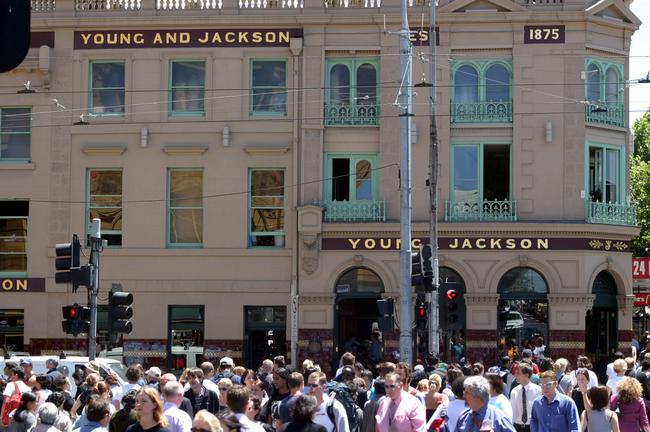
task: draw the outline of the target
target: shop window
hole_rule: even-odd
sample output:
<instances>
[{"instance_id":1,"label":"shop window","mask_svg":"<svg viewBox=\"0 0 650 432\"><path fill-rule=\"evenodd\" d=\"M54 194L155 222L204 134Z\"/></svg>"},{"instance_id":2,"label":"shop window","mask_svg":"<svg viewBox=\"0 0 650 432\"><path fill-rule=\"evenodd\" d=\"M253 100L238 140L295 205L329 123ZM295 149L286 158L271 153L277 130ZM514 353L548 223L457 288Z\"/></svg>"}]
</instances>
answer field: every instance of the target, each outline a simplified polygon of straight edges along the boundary
<instances>
[{"instance_id":1,"label":"shop window","mask_svg":"<svg viewBox=\"0 0 650 432\"><path fill-rule=\"evenodd\" d=\"M92 61L90 64L90 70L89 109L91 113L98 115L120 115L124 113L125 97L125 63L122 61Z\"/></svg>"},{"instance_id":2,"label":"shop window","mask_svg":"<svg viewBox=\"0 0 650 432\"><path fill-rule=\"evenodd\" d=\"M621 157L622 150L617 147L593 145L589 144L589 193L590 199L595 202L616 203L621 203L624 189L623 169L621 165L623 161Z\"/></svg>"},{"instance_id":3,"label":"shop window","mask_svg":"<svg viewBox=\"0 0 650 432\"><path fill-rule=\"evenodd\" d=\"M543 276L534 269L525 267L519 267L510 270L502 276L497 288L499 294L498 313L498 346L501 356L508 355L514 359L519 357L523 348L531 349L536 356L545 355L545 348L548 348L548 286Z\"/></svg>"},{"instance_id":4,"label":"shop window","mask_svg":"<svg viewBox=\"0 0 650 432\"><path fill-rule=\"evenodd\" d=\"M284 171L269 169L251 169L250 173L249 186L250 184L249 205L250 222L249 229L249 246L261 246L284 247L285 243L285 202Z\"/></svg>"},{"instance_id":5,"label":"shop window","mask_svg":"<svg viewBox=\"0 0 650 432\"><path fill-rule=\"evenodd\" d=\"M122 246L122 170L118 169L92 169L88 171L87 188L88 193L87 206L87 220L88 224L87 229L89 233L93 218L99 218L101 221L101 232L102 238L107 240L109 246Z\"/></svg>"},{"instance_id":6,"label":"shop window","mask_svg":"<svg viewBox=\"0 0 650 432\"><path fill-rule=\"evenodd\" d=\"M509 144L482 144L456 144L452 146L451 195L452 199L446 205L446 217L448 221L516 221L516 202L511 199L511 149Z\"/></svg>"},{"instance_id":7,"label":"shop window","mask_svg":"<svg viewBox=\"0 0 650 432\"><path fill-rule=\"evenodd\" d=\"M286 328L287 322L287 310L286 306L244 306L245 323L244 346L244 357L245 364L252 366L259 365L265 359L274 357L278 355L286 355L287 351Z\"/></svg>"},{"instance_id":8,"label":"shop window","mask_svg":"<svg viewBox=\"0 0 650 432\"><path fill-rule=\"evenodd\" d=\"M512 97L511 92L512 70L511 61L497 60L463 60L452 63L452 78L451 123L512 122Z\"/></svg>"},{"instance_id":9,"label":"shop window","mask_svg":"<svg viewBox=\"0 0 650 432\"><path fill-rule=\"evenodd\" d=\"M167 241L168 246L202 247L203 230L203 169L180 168L178 169L169 169L168 174L167 221L168 230Z\"/></svg>"},{"instance_id":10,"label":"shop window","mask_svg":"<svg viewBox=\"0 0 650 432\"><path fill-rule=\"evenodd\" d=\"M29 201L0 201L0 275L9 277L14 276L27 276L27 242L29 211Z\"/></svg>"},{"instance_id":11,"label":"shop window","mask_svg":"<svg viewBox=\"0 0 650 432\"><path fill-rule=\"evenodd\" d=\"M380 277L373 271L369 269L360 267L349 270L342 274L336 283L335 288L336 294L379 294L384 292L384 286Z\"/></svg>"},{"instance_id":12,"label":"shop window","mask_svg":"<svg viewBox=\"0 0 650 432\"><path fill-rule=\"evenodd\" d=\"M612 125L621 127L625 127L625 119L626 115L624 101L624 65L593 59L587 59L585 65L586 80L585 80L587 104L585 108L587 122L598 123Z\"/></svg>"},{"instance_id":13,"label":"shop window","mask_svg":"<svg viewBox=\"0 0 650 432\"><path fill-rule=\"evenodd\" d=\"M171 115L205 115L205 81L206 63L202 60L172 60L170 63L170 94L169 107Z\"/></svg>"},{"instance_id":14,"label":"shop window","mask_svg":"<svg viewBox=\"0 0 650 432\"><path fill-rule=\"evenodd\" d=\"M379 125L378 82L378 59L346 58L333 59L329 58L326 63L325 84L325 126Z\"/></svg>"},{"instance_id":15,"label":"shop window","mask_svg":"<svg viewBox=\"0 0 650 432\"><path fill-rule=\"evenodd\" d=\"M287 115L287 75L286 68L287 64L286 60L262 59L253 59L251 62L251 74L250 115Z\"/></svg>"},{"instance_id":16,"label":"shop window","mask_svg":"<svg viewBox=\"0 0 650 432\"><path fill-rule=\"evenodd\" d=\"M0 162L30 162L31 152L31 108L25 107L4 107L0 109Z\"/></svg>"},{"instance_id":17,"label":"shop window","mask_svg":"<svg viewBox=\"0 0 650 432\"><path fill-rule=\"evenodd\" d=\"M168 311L168 341L167 348L169 361L167 365L171 372L181 372L187 367L199 366L202 360L203 352L205 329L205 310L203 305L170 305ZM197 353L201 357L197 359ZM193 359L187 356L195 356Z\"/></svg>"}]
</instances>

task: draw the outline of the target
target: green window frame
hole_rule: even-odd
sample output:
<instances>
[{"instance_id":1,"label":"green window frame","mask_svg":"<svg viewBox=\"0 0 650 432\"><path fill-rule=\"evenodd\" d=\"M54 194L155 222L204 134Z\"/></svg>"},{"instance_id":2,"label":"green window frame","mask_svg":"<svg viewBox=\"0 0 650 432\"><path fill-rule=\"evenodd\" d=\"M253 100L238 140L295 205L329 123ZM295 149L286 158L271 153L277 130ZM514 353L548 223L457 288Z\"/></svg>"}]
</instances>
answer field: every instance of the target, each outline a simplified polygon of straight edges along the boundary
<instances>
[{"instance_id":1,"label":"green window frame","mask_svg":"<svg viewBox=\"0 0 650 432\"><path fill-rule=\"evenodd\" d=\"M249 183L248 206L249 211L248 228L249 247L284 247L286 234L285 225L286 192L285 177L285 170L281 168L250 168L248 183Z\"/></svg>"},{"instance_id":2,"label":"green window frame","mask_svg":"<svg viewBox=\"0 0 650 432\"><path fill-rule=\"evenodd\" d=\"M358 58L354 57L345 58L327 58L325 74L325 93L324 122L326 126L378 126L380 116L379 57L370 57Z\"/></svg>"},{"instance_id":3,"label":"green window frame","mask_svg":"<svg viewBox=\"0 0 650 432\"><path fill-rule=\"evenodd\" d=\"M20 162L26 163L31 162L31 107L0 107L0 163L5 162L13 163Z\"/></svg>"},{"instance_id":4,"label":"green window frame","mask_svg":"<svg viewBox=\"0 0 650 432\"><path fill-rule=\"evenodd\" d=\"M169 61L169 112L171 116L205 116L205 93L206 71L206 63L205 59L174 59Z\"/></svg>"},{"instance_id":5,"label":"green window frame","mask_svg":"<svg viewBox=\"0 0 650 432\"><path fill-rule=\"evenodd\" d=\"M287 116L287 83L288 79L287 70L287 60L283 58L278 59L274 58L255 58L250 60L250 79L249 114L252 116Z\"/></svg>"},{"instance_id":6,"label":"green window frame","mask_svg":"<svg viewBox=\"0 0 650 432\"><path fill-rule=\"evenodd\" d=\"M369 201L376 200L378 195L378 184L377 155L373 153L326 153L325 162L325 173L324 192L325 202L344 201L352 202L355 201ZM335 160L345 160L349 160L349 167L348 174L338 174ZM346 188L345 183L347 183L347 191L348 199L336 199L337 194L339 198L345 196L345 192L336 191L338 187ZM364 178L359 179L359 185L357 181L360 172ZM361 199L357 195L362 195ZM341 176L347 176L347 178Z\"/></svg>"},{"instance_id":7,"label":"green window frame","mask_svg":"<svg viewBox=\"0 0 650 432\"><path fill-rule=\"evenodd\" d=\"M166 242L168 247L178 247L199 248L203 246L203 168L169 168L167 174L167 237Z\"/></svg>"},{"instance_id":8,"label":"green window frame","mask_svg":"<svg viewBox=\"0 0 650 432\"><path fill-rule=\"evenodd\" d=\"M124 114L125 110L125 62L122 60L92 60L89 65L89 101L88 99L89 112L99 116L120 116Z\"/></svg>"},{"instance_id":9,"label":"green window frame","mask_svg":"<svg viewBox=\"0 0 650 432\"><path fill-rule=\"evenodd\" d=\"M0 201L0 276L7 277L23 277L27 275L27 248L29 213L29 201Z\"/></svg>"},{"instance_id":10,"label":"green window frame","mask_svg":"<svg viewBox=\"0 0 650 432\"><path fill-rule=\"evenodd\" d=\"M502 122L511 123L513 118L512 109L512 88L513 72L511 59L466 59L462 60L452 60L451 67L451 123L489 123ZM503 72L500 77L499 71Z\"/></svg>"},{"instance_id":11,"label":"green window frame","mask_svg":"<svg viewBox=\"0 0 650 432\"><path fill-rule=\"evenodd\" d=\"M117 247L122 246L123 198L123 170L120 168L102 168L98 169L92 168L87 170L86 228L86 232L90 232L92 220L98 217L101 221L101 228L102 238L108 240L108 246L113 246Z\"/></svg>"},{"instance_id":12,"label":"green window frame","mask_svg":"<svg viewBox=\"0 0 650 432\"><path fill-rule=\"evenodd\" d=\"M586 58L585 63L585 99L587 102L585 109L586 117L587 122L608 124L614 126L625 127L626 121L625 102L624 98L625 70L624 65L593 58Z\"/></svg>"},{"instance_id":13,"label":"green window frame","mask_svg":"<svg viewBox=\"0 0 650 432\"><path fill-rule=\"evenodd\" d=\"M620 204L626 204L626 157L625 146L612 145L588 141L586 146L585 157L585 191L587 191L587 200L594 202ZM614 177L616 184L613 190L608 183ZM615 196L613 201L606 199L614 192ZM592 170L592 161L593 163L593 173Z\"/></svg>"}]
</instances>

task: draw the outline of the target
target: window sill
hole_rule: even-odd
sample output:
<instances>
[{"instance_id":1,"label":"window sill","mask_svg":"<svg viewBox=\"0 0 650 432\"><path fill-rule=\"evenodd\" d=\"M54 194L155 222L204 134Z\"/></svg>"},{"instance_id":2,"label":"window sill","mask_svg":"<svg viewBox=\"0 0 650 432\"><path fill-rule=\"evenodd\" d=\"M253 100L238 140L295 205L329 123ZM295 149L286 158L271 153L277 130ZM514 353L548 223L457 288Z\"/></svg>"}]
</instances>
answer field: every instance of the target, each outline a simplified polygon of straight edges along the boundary
<instances>
[{"instance_id":1,"label":"window sill","mask_svg":"<svg viewBox=\"0 0 650 432\"><path fill-rule=\"evenodd\" d=\"M118 156L123 154L127 150L127 146L123 144L84 144L81 149L84 154L91 156Z\"/></svg>"},{"instance_id":2,"label":"window sill","mask_svg":"<svg viewBox=\"0 0 650 432\"><path fill-rule=\"evenodd\" d=\"M34 170L36 165L32 162L1 162L0 160L0 170Z\"/></svg>"},{"instance_id":3,"label":"window sill","mask_svg":"<svg viewBox=\"0 0 650 432\"><path fill-rule=\"evenodd\" d=\"M275 155L283 155L289 152L290 149L289 146L248 146L244 148L245 152L250 155L260 155L264 156L264 155L268 156Z\"/></svg>"},{"instance_id":4,"label":"window sill","mask_svg":"<svg viewBox=\"0 0 650 432\"><path fill-rule=\"evenodd\" d=\"M200 145L167 144L163 146L163 152L169 155L201 155L207 152L208 148L208 144Z\"/></svg>"}]
</instances>

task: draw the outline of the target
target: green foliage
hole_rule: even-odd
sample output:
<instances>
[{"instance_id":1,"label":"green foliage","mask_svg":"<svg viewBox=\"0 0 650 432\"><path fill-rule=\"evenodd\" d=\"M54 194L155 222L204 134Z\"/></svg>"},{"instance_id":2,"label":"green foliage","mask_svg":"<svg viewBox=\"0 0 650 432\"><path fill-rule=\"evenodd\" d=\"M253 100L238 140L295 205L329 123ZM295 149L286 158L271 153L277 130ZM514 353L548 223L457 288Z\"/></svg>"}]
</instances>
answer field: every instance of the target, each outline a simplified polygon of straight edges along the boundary
<instances>
[{"instance_id":1,"label":"green foliage","mask_svg":"<svg viewBox=\"0 0 650 432\"><path fill-rule=\"evenodd\" d=\"M634 256L648 256L650 247L650 109L643 117L634 122L633 129L635 137L634 142L634 154L631 159L630 168L630 182L633 199L637 205L637 221L641 229L639 236L634 239L632 246Z\"/></svg>"}]
</instances>

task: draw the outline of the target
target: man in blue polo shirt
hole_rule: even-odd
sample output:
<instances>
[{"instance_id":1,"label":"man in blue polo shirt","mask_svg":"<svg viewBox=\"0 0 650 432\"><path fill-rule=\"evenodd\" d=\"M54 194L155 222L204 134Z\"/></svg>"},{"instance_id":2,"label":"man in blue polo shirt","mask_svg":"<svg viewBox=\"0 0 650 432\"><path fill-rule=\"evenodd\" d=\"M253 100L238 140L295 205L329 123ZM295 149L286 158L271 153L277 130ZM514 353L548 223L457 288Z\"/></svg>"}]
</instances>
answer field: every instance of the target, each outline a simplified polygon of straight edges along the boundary
<instances>
[{"instance_id":1,"label":"man in blue polo shirt","mask_svg":"<svg viewBox=\"0 0 650 432\"><path fill-rule=\"evenodd\" d=\"M481 376L472 376L464 380L464 398L466 403L469 408L461 413L455 428L455 432L480 432L488 430L492 432L515 432L514 426L508 417L498 408L489 404L490 393L488 380Z\"/></svg>"},{"instance_id":2,"label":"man in blue polo shirt","mask_svg":"<svg viewBox=\"0 0 650 432\"><path fill-rule=\"evenodd\" d=\"M545 372L541 376L541 380L542 396L537 398L533 403L530 422L530 432L580 432L580 422L577 408L573 400L569 397L557 391L557 379L554 371L550 370Z\"/></svg>"}]
</instances>

